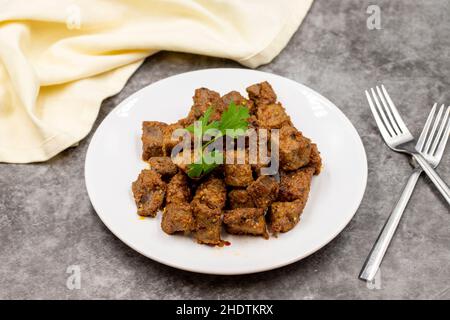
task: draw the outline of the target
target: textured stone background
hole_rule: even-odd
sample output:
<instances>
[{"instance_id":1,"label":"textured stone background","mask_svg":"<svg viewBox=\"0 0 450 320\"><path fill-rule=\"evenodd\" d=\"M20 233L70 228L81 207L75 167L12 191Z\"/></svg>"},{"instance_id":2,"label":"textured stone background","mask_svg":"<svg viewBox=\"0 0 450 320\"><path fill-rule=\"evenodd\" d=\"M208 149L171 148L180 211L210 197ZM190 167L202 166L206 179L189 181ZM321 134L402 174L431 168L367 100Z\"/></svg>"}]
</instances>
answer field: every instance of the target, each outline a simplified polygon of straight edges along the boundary
<instances>
[{"instance_id":1,"label":"textured stone background","mask_svg":"<svg viewBox=\"0 0 450 320\"><path fill-rule=\"evenodd\" d=\"M0 298L41 298L64 299L89 298L148 298L152 299L201 298L223 299L236 298L338 299L399 298L450 299L450 210L427 179L421 179L382 266L381 289L370 290L357 276L368 252L396 200L411 169L404 157L386 149L376 129L363 93L366 88L382 83L386 85L413 133L419 133L433 102L450 103L450 25L449 20L450 4L449 0L341 1L316 0L304 22L283 52L270 64L260 68L298 81L318 91L339 106L356 127L364 142L369 162L369 176L367 190L360 208L348 227L327 246L315 254L299 262L277 270L253 275L228 277L200 275L177 270L152 261L130 249L108 231L94 212L85 189L83 170L86 151L91 134L78 147L67 150L46 163L27 165L0 165ZM149 58L118 95L104 101L95 128L109 111L130 94L151 83L168 76L191 70L216 67L241 67L235 63L221 59L163 52ZM382 7L382 30L369 31L366 27L366 7L375 2ZM73 264L81 265L82 274L81 289L71 291L66 288L66 268ZM450 182L450 169L447 152L439 171L446 180Z\"/></svg>"}]
</instances>

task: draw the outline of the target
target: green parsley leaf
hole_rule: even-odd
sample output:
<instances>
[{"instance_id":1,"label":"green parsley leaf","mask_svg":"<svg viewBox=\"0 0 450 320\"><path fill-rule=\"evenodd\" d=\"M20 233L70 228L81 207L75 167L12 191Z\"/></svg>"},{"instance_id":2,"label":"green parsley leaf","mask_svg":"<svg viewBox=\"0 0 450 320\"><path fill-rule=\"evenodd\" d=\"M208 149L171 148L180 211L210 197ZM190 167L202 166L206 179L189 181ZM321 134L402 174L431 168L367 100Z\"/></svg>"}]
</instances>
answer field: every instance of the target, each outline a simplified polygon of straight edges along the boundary
<instances>
[{"instance_id":1,"label":"green parsley leaf","mask_svg":"<svg viewBox=\"0 0 450 320\"><path fill-rule=\"evenodd\" d=\"M215 169L219 164L213 161L216 157L222 157L223 159L223 153L219 151L215 150L212 151L208 153L204 152L202 156L202 160L201 163L193 163L188 166L188 171L187 173L190 178L198 178L204 175L206 175Z\"/></svg>"},{"instance_id":2,"label":"green parsley leaf","mask_svg":"<svg viewBox=\"0 0 450 320\"><path fill-rule=\"evenodd\" d=\"M209 153L205 152L205 148L223 135L227 135L232 138L236 138L244 134L248 128L248 119L250 116L248 108L243 106L237 105L232 101L226 110L222 113L220 121L214 121L210 122L210 118L214 109L210 106L201 118L196 121L200 121L201 133L204 134L207 130L212 129L218 130L221 134L215 136L213 140L206 143L202 146L203 150L202 159L201 163L193 163L188 165L188 176L191 178L198 178L209 173L217 167L218 163L206 163L212 161L206 161L206 157L214 157L219 154L223 156L223 155L220 151L214 150ZM194 124L185 129L194 134Z\"/></svg>"},{"instance_id":3,"label":"green parsley leaf","mask_svg":"<svg viewBox=\"0 0 450 320\"><path fill-rule=\"evenodd\" d=\"M222 114L221 119L218 125L218 129L225 135L227 129L238 130L244 133L248 128L248 119L250 116L248 107L238 106L232 101L229 106ZM234 138L242 134L235 133L231 135Z\"/></svg>"},{"instance_id":4,"label":"green parsley leaf","mask_svg":"<svg viewBox=\"0 0 450 320\"><path fill-rule=\"evenodd\" d=\"M188 169L187 173L190 178L197 178L201 176L203 171L203 163L197 164L199 163L193 163L188 165Z\"/></svg>"},{"instance_id":5,"label":"green parsley leaf","mask_svg":"<svg viewBox=\"0 0 450 320\"><path fill-rule=\"evenodd\" d=\"M204 134L207 130L212 129L218 129L218 121L214 121L210 123L210 118L213 112L213 108L209 107L205 112L203 116L196 121L200 122L201 130L202 134ZM192 124L186 128L186 130L192 133L194 133L195 126Z\"/></svg>"}]
</instances>

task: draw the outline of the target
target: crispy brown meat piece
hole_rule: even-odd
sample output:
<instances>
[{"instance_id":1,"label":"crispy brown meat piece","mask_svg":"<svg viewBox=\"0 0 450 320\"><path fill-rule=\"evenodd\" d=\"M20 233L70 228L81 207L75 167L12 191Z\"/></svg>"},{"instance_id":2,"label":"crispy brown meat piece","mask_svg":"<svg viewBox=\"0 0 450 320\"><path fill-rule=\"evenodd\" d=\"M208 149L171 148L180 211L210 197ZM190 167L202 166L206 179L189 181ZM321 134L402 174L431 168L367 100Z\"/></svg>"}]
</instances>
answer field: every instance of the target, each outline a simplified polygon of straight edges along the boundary
<instances>
[{"instance_id":1,"label":"crispy brown meat piece","mask_svg":"<svg viewBox=\"0 0 450 320\"><path fill-rule=\"evenodd\" d=\"M223 243L220 237L221 225L221 215L222 209L225 205L226 197L226 189L223 180L213 176L211 176L200 184L195 193L194 198L191 204L193 209L195 224L195 237L199 243L213 245L222 245Z\"/></svg>"},{"instance_id":2,"label":"crispy brown meat piece","mask_svg":"<svg viewBox=\"0 0 450 320\"><path fill-rule=\"evenodd\" d=\"M257 152L256 156L257 156L256 162L255 164L253 159L252 161L253 161L251 165L254 172L257 177L258 177L262 174L261 171L262 168L266 168L270 166L271 162L270 138L271 137L267 137L267 143L265 147L265 150L261 150L261 147L265 145L263 144L260 145L261 141L259 139L259 135L258 137L258 143ZM258 130L257 133L258 135Z\"/></svg>"},{"instance_id":3,"label":"crispy brown meat piece","mask_svg":"<svg viewBox=\"0 0 450 320\"><path fill-rule=\"evenodd\" d=\"M251 128L255 129L259 126L257 118L255 114L251 114L249 118L248 117L247 121L249 124L249 128Z\"/></svg>"},{"instance_id":4,"label":"crispy brown meat piece","mask_svg":"<svg viewBox=\"0 0 450 320\"><path fill-rule=\"evenodd\" d=\"M177 232L184 232L185 234L190 233L194 226L194 220L191 207L188 203L171 203L166 206L162 217L161 226L164 232L168 234L173 234Z\"/></svg>"},{"instance_id":5,"label":"crispy brown meat piece","mask_svg":"<svg viewBox=\"0 0 450 320\"><path fill-rule=\"evenodd\" d=\"M290 171L297 170L297 169L306 165L309 163L311 154L311 141L307 138L302 135L298 130L291 126L284 126L280 129L279 136L279 152L280 166L283 170Z\"/></svg>"},{"instance_id":6,"label":"crispy brown meat piece","mask_svg":"<svg viewBox=\"0 0 450 320\"><path fill-rule=\"evenodd\" d=\"M261 169L264 168L270 167L269 166L270 162L269 164L257 163L255 164L253 164L252 167L253 171L257 177L261 176Z\"/></svg>"},{"instance_id":7,"label":"crispy brown meat piece","mask_svg":"<svg viewBox=\"0 0 450 320\"><path fill-rule=\"evenodd\" d=\"M284 108L279 102L275 104L261 105L258 108L256 113L259 127L269 129L279 129L284 126L288 125L288 126L292 125L291 119L287 114Z\"/></svg>"},{"instance_id":8,"label":"crispy brown meat piece","mask_svg":"<svg viewBox=\"0 0 450 320\"><path fill-rule=\"evenodd\" d=\"M285 232L289 231L294 228L299 221L300 217L305 205L301 200L297 200L292 202L273 202L267 215L268 225L271 232L275 234L281 232Z\"/></svg>"},{"instance_id":9,"label":"crispy brown meat piece","mask_svg":"<svg viewBox=\"0 0 450 320\"><path fill-rule=\"evenodd\" d=\"M156 171L158 173L164 178L169 178L173 176L177 173L178 169L178 168L172 161L170 157L151 157L148 161L152 170Z\"/></svg>"},{"instance_id":10,"label":"crispy brown meat piece","mask_svg":"<svg viewBox=\"0 0 450 320\"><path fill-rule=\"evenodd\" d=\"M160 175L154 171L145 169L142 170L137 179L132 185L132 189L137 208L138 208L138 214L142 216L148 216L155 217L157 213L158 209L160 209L163 203L166 189L166 184L162 180Z\"/></svg>"},{"instance_id":11,"label":"crispy brown meat piece","mask_svg":"<svg viewBox=\"0 0 450 320\"><path fill-rule=\"evenodd\" d=\"M266 224L264 216L264 209L260 208L240 208L238 209L230 210L225 212L224 215L223 222L225 226L226 231L231 234L251 235L258 236L262 236L267 239L268 238L268 234L266 230Z\"/></svg>"},{"instance_id":12,"label":"crispy brown meat piece","mask_svg":"<svg viewBox=\"0 0 450 320\"><path fill-rule=\"evenodd\" d=\"M257 180L247 187L247 190L253 201L258 208L267 208L271 203L277 199L279 188L277 181L273 177L267 176L260 176Z\"/></svg>"},{"instance_id":13,"label":"crispy brown meat piece","mask_svg":"<svg viewBox=\"0 0 450 320\"><path fill-rule=\"evenodd\" d=\"M199 185L194 196L193 203L198 202L202 203L206 205L210 208L217 208L221 209L225 206L226 198L226 189L223 180L218 178L214 176L210 176L203 182Z\"/></svg>"},{"instance_id":14,"label":"crispy brown meat piece","mask_svg":"<svg viewBox=\"0 0 450 320\"><path fill-rule=\"evenodd\" d=\"M166 202L167 204L172 203L189 203L191 200L191 191L189 186L189 182L187 176L182 172L178 172L170 181L167 186Z\"/></svg>"},{"instance_id":15,"label":"crispy brown meat piece","mask_svg":"<svg viewBox=\"0 0 450 320\"><path fill-rule=\"evenodd\" d=\"M230 186L237 187L245 187L249 185L253 182L253 176L252 169L250 164L224 164L225 178L225 183Z\"/></svg>"},{"instance_id":16,"label":"crispy brown meat piece","mask_svg":"<svg viewBox=\"0 0 450 320\"><path fill-rule=\"evenodd\" d=\"M248 108L250 113L254 113L254 103L252 100L248 100L241 95L238 91L232 91L221 97L222 101L225 108L227 108L232 101L237 105L240 105L245 106Z\"/></svg>"},{"instance_id":17,"label":"crispy brown meat piece","mask_svg":"<svg viewBox=\"0 0 450 320\"><path fill-rule=\"evenodd\" d=\"M249 155L247 150L240 149L240 151L236 150L232 151L228 151L226 154L225 160L227 163L223 166L224 168L225 184L229 186L238 187L245 187L253 182L253 174L251 165L249 163Z\"/></svg>"},{"instance_id":18,"label":"crispy brown meat piece","mask_svg":"<svg viewBox=\"0 0 450 320\"><path fill-rule=\"evenodd\" d=\"M193 97L193 105L191 109L187 118L192 122L198 119L207 111L209 107L212 107L214 111L211 117L212 120L219 120L220 116L223 111L225 107L219 93L213 91L206 88L200 88L195 90L195 93Z\"/></svg>"},{"instance_id":19,"label":"crispy brown meat piece","mask_svg":"<svg viewBox=\"0 0 450 320\"><path fill-rule=\"evenodd\" d=\"M314 168L314 173L315 175L319 175L322 169L322 160L320 154L320 153L316 144L312 143L311 146L312 146L311 150L310 161L308 165Z\"/></svg>"},{"instance_id":20,"label":"crispy brown meat piece","mask_svg":"<svg viewBox=\"0 0 450 320\"><path fill-rule=\"evenodd\" d=\"M169 125L168 125L164 128L163 132L162 143L163 147L162 145L164 155L170 157L171 155L172 150L176 145L182 141L182 137L175 139L172 138L173 132L177 129L181 129L184 127L179 123L174 123Z\"/></svg>"},{"instance_id":21,"label":"crispy brown meat piece","mask_svg":"<svg viewBox=\"0 0 450 320\"><path fill-rule=\"evenodd\" d=\"M179 169L185 173L189 172L188 171L188 166L191 162L192 164L194 160L194 158L192 150L188 155L188 152L184 150L180 151L182 152L176 153L172 158L171 156L172 161Z\"/></svg>"},{"instance_id":22,"label":"crispy brown meat piece","mask_svg":"<svg viewBox=\"0 0 450 320\"><path fill-rule=\"evenodd\" d=\"M228 194L228 206L230 209L245 208L251 208L255 207L255 205L247 190L245 189L232 189Z\"/></svg>"},{"instance_id":23,"label":"crispy brown meat piece","mask_svg":"<svg viewBox=\"0 0 450 320\"><path fill-rule=\"evenodd\" d=\"M194 216L195 226L195 231L194 235L198 243L202 244L215 245L223 246L223 242L220 235L221 233L221 208L211 208L207 205L199 201L193 201L192 207Z\"/></svg>"},{"instance_id":24,"label":"crispy brown meat piece","mask_svg":"<svg viewBox=\"0 0 450 320\"><path fill-rule=\"evenodd\" d=\"M245 90L249 93L248 94L250 99L255 102L257 106L263 105L272 104L276 102L277 97L275 93L270 84L266 81L260 83L252 85Z\"/></svg>"},{"instance_id":25,"label":"crispy brown meat piece","mask_svg":"<svg viewBox=\"0 0 450 320\"><path fill-rule=\"evenodd\" d=\"M177 120L177 124L181 125L184 128L192 124L195 120L194 118L187 116L188 117L183 118L178 121Z\"/></svg>"},{"instance_id":26,"label":"crispy brown meat piece","mask_svg":"<svg viewBox=\"0 0 450 320\"><path fill-rule=\"evenodd\" d=\"M285 173L281 173L281 179L278 200L281 201L288 201L301 200L305 202L308 197L311 182L315 169L308 166L293 172Z\"/></svg>"},{"instance_id":27,"label":"crispy brown meat piece","mask_svg":"<svg viewBox=\"0 0 450 320\"><path fill-rule=\"evenodd\" d=\"M144 121L142 125L142 135L141 139L143 144L143 150L142 157L145 162L152 157L163 156L163 143L162 145L163 137L163 129L168 125L162 122L154 121Z\"/></svg>"}]
</instances>

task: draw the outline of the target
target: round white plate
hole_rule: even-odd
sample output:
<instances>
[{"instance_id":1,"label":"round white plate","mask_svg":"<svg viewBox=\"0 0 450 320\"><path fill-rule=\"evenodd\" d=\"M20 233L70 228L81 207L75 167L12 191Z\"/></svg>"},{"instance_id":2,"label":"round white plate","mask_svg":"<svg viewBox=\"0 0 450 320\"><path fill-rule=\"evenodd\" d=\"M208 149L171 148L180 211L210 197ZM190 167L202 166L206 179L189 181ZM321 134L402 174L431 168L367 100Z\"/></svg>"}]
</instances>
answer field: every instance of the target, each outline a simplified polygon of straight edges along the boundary
<instances>
[{"instance_id":1,"label":"round white plate","mask_svg":"<svg viewBox=\"0 0 450 320\"><path fill-rule=\"evenodd\" d=\"M103 222L116 236L133 249L150 258L166 265L190 271L212 274L244 274L269 270L295 262L313 253L325 245L341 232L353 217L364 194L367 176L367 162L364 147L357 132L350 122L336 106L321 95L301 84L273 74L243 69L210 69L176 75L149 85L130 96L117 106L104 120L96 131L88 148L85 166L85 176L88 193L95 210ZM308 202L299 223L292 231L267 240L257 237L223 235L224 239L231 241L231 246L213 247L197 244L190 236L168 236L160 228L161 214L154 218L139 218L131 191L131 184L146 165L141 159L141 124L143 120L154 120L172 123L187 115L191 105L194 90L202 86L224 94L235 89L246 95L245 87L265 80L270 82L296 127L318 144L324 163L324 170L319 176L314 177Z\"/></svg>"}]
</instances>

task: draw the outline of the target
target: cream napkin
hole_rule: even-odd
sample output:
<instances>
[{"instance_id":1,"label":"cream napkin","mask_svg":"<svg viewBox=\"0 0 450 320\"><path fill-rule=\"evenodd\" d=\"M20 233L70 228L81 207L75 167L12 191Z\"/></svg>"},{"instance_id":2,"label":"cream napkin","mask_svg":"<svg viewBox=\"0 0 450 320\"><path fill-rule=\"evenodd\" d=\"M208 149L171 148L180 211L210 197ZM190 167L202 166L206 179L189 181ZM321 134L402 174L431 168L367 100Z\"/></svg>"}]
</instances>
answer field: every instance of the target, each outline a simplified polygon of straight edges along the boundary
<instances>
[{"instance_id":1,"label":"cream napkin","mask_svg":"<svg viewBox=\"0 0 450 320\"><path fill-rule=\"evenodd\" d=\"M0 0L0 162L28 163L46 160L84 138L90 130L97 116L102 100L118 92L147 56L161 50L188 52L231 59L251 68L270 62L282 49L303 20L313 0L124 0L85 0L81 1L53 0Z\"/></svg>"}]
</instances>

